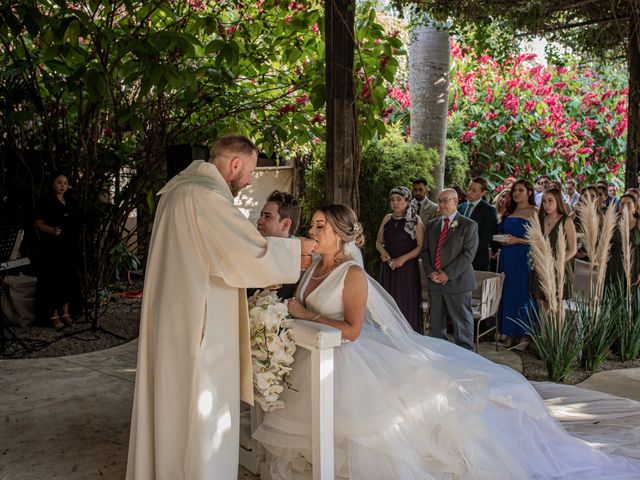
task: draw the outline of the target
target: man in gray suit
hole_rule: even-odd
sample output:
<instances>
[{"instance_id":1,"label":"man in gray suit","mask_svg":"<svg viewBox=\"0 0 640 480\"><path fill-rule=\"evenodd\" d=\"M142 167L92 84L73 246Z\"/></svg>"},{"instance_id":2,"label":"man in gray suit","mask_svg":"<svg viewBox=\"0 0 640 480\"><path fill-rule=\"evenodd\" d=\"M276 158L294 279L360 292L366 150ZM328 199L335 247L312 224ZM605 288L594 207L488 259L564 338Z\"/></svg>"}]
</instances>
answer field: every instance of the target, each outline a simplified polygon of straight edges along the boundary
<instances>
[{"instance_id":1,"label":"man in gray suit","mask_svg":"<svg viewBox=\"0 0 640 480\"><path fill-rule=\"evenodd\" d=\"M474 323L471 305L471 294L476 285L472 263L479 243L476 222L459 214L457 210L458 196L454 189L446 189L439 193L438 203L441 216L430 220L426 227L425 244L426 248L421 255L426 274L429 280L428 286L430 310L431 336L447 339L447 315L451 317L453 322L455 343L464 348L473 350L474 330Z\"/></svg>"},{"instance_id":2,"label":"man in gray suit","mask_svg":"<svg viewBox=\"0 0 640 480\"><path fill-rule=\"evenodd\" d=\"M412 194L413 198L411 202L415 207L417 212L425 226L428 222L430 220L438 216L438 205L427 198L427 195L429 191L426 179L422 177L414 179Z\"/></svg>"}]
</instances>

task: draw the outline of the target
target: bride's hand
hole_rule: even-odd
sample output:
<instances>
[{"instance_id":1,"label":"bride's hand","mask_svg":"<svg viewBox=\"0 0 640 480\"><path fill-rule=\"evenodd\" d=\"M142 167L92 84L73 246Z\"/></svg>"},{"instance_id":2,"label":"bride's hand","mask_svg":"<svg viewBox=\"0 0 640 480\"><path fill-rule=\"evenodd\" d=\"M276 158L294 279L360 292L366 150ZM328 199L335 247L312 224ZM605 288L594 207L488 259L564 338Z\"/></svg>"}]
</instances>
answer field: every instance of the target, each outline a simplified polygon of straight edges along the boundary
<instances>
[{"instance_id":1,"label":"bride's hand","mask_svg":"<svg viewBox=\"0 0 640 480\"><path fill-rule=\"evenodd\" d=\"M304 319L310 316L306 308L295 298L292 298L288 300L287 304L289 312L292 317L300 319Z\"/></svg>"}]
</instances>

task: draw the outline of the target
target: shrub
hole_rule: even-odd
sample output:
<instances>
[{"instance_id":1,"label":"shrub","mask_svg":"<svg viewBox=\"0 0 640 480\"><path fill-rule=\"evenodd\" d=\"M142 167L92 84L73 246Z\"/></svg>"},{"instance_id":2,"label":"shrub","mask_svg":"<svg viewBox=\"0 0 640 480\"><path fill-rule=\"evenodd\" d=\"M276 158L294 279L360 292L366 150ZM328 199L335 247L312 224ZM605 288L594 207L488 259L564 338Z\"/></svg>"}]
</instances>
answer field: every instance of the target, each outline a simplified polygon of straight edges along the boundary
<instances>
[{"instance_id":1,"label":"shrub","mask_svg":"<svg viewBox=\"0 0 640 480\"><path fill-rule=\"evenodd\" d=\"M445 155L445 186L449 186L455 184L460 186L464 190L468 181L469 165L468 159L462 150L458 140L450 138L446 140Z\"/></svg>"},{"instance_id":2,"label":"shrub","mask_svg":"<svg viewBox=\"0 0 640 480\"><path fill-rule=\"evenodd\" d=\"M419 176L426 178L429 185L433 185L431 171L438 161L437 151L433 149L425 149L422 145L409 144L402 136L398 130L388 135L384 139L370 143L363 151L361 161L361 168L359 180L360 190L360 220L363 225L367 240L363 252L367 271L375 277L379 269L379 256L375 248L375 241L380 224L385 214L390 213L388 193L393 186L403 185L411 188L412 180Z\"/></svg>"}]
</instances>

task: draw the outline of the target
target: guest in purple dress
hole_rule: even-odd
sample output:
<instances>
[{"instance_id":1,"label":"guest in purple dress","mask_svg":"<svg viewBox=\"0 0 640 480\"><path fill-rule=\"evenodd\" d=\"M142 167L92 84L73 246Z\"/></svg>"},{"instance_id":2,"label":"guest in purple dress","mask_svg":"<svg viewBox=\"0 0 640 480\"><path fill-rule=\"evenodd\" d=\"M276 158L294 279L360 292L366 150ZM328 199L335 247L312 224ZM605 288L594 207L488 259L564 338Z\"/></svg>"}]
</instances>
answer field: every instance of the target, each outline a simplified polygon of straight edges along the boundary
<instances>
[{"instance_id":1,"label":"guest in purple dress","mask_svg":"<svg viewBox=\"0 0 640 480\"><path fill-rule=\"evenodd\" d=\"M422 248L424 237L424 226L414 207L410 204L411 196L409 189L403 186L393 187L390 193L390 204L392 213L386 215L380 225L376 242L376 247L380 254L382 262L380 278L380 283L395 300L404 316L415 331L423 334L423 325L421 307L421 287L418 256Z\"/></svg>"}]
</instances>

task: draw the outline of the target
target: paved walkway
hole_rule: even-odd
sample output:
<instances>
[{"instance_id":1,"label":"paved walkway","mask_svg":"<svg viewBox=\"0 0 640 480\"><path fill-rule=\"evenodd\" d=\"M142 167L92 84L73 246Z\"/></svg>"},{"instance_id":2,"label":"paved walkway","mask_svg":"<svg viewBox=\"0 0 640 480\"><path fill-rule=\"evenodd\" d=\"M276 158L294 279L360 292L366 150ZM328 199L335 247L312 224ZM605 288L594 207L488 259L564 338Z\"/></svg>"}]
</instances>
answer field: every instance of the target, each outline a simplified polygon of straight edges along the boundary
<instances>
[{"instance_id":1,"label":"paved walkway","mask_svg":"<svg viewBox=\"0 0 640 480\"><path fill-rule=\"evenodd\" d=\"M109 350L68 357L0 361L0 413L2 417L0 432L0 480L29 480L58 478L67 480L86 479L123 479L125 472L137 350L137 340ZM583 383L584 387L640 400L640 369L630 369L623 371L601 372ZM481 353L494 361L506 364L521 371L520 357L513 352L497 351L484 342ZM255 479L249 472L241 471L238 478ZM632 391L628 385L636 385Z\"/></svg>"}]
</instances>

